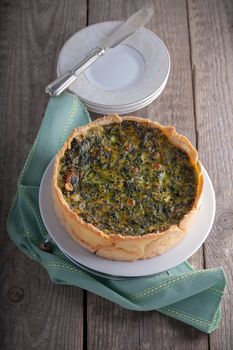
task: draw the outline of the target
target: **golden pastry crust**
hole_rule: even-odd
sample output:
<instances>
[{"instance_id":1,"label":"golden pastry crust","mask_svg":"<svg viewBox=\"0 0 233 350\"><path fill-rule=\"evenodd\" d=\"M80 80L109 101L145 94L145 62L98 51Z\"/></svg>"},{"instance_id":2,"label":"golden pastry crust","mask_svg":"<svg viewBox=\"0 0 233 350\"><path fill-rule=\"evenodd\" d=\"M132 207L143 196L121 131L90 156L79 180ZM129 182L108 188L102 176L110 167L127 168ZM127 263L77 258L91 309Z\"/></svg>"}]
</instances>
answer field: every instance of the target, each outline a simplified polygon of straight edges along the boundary
<instances>
[{"instance_id":1,"label":"golden pastry crust","mask_svg":"<svg viewBox=\"0 0 233 350\"><path fill-rule=\"evenodd\" d=\"M180 242L187 233L200 206L203 187L203 176L200 163L198 160L198 153L187 138L177 133L174 127L170 126L163 126L156 122L147 119L129 116L121 118L117 115L108 115L93 122L85 126L74 129L70 136L60 151L56 155L52 178L52 193L55 211L61 223L69 234L80 244L91 252L111 260L128 261L133 261L153 257L161 254L175 246ZM195 168L197 175L197 191L194 203L191 209L183 218L178 225L173 225L163 232L150 233L140 236L124 236L120 234L106 234L90 223L87 223L73 211L65 200L57 182L60 168L60 161L68 147L69 150L74 137L83 138L90 129L103 125L115 123L120 123L124 120L135 121L143 125L158 128L165 134L172 143L182 150L189 156L190 162Z\"/></svg>"}]
</instances>

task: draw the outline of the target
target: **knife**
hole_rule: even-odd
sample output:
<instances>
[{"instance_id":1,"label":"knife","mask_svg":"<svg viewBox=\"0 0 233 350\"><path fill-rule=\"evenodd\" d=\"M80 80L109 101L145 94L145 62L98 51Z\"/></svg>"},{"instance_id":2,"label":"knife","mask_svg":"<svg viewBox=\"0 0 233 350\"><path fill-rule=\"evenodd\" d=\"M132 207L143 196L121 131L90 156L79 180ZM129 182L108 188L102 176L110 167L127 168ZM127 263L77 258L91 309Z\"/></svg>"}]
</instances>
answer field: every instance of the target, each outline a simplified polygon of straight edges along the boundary
<instances>
[{"instance_id":1,"label":"knife","mask_svg":"<svg viewBox=\"0 0 233 350\"><path fill-rule=\"evenodd\" d=\"M89 66L93 63L100 57L105 54L108 49L116 47L120 43L130 36L149 21L153 14L154 10L153 8L144 8L130 16L127 21L120 25L101 45L93 50L82 60L72 69L68 71L48 85L45 91L51 96L57 96L61 94L71 83L75 81L79 74L80 74Z\"/></svg>"}]
</instances>

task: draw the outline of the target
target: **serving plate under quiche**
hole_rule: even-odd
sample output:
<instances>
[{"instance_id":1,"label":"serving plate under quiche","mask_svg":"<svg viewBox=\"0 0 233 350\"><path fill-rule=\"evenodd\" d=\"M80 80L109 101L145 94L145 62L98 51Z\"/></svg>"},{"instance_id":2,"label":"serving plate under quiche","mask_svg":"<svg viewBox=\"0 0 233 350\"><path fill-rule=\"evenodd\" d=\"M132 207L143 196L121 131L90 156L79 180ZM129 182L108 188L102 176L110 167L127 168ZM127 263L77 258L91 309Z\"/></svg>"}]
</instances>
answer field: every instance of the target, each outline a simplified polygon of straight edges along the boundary
<instances>
[{"instance_id":1,"label":"serving plate under quiche","mask_svg":"<svg viewBox=\"0 0 233 350\"><path fill-rule=\"evenodd\" d=\"M203 178L202 169L198 159L198 154L187 138L177 133L173 127L166 127L147 119L132 117L120 117L116 115L111 115L99 119L87 125L74 130L56 157L53 169L52 182L52 193L54 208L58 218L65 229L77 242L90 251L107 259L123 261L133 261L160 255L178 244L189 230L200 206L203 188Z\"/></svg>"}]
</instances>

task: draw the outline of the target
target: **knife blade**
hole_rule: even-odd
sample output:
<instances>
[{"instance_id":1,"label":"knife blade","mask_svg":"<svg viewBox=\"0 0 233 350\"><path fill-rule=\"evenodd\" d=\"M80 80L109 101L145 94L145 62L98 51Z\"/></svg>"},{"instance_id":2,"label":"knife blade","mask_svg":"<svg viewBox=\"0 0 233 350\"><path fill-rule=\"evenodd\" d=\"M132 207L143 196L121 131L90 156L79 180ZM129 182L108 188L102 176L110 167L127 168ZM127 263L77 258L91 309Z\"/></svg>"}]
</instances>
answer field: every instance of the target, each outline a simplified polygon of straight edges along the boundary
<instances>
[{"instance_id":1,"label":"knife blade","mask_svg":"<svg viewBox=\"0 0 233 350\"><path fill-rule=\"evenodd\" d=\"M116 29L113 32L100 46L96 48L92 51L72 69L67 72L55 80L47 86L45 91L51 96L58 96L66 89L70 86L70 84L76 80L79 74L80 74L100 57L109 49L115 47L142 27L150 20L153 14L154 10L151 6L151 8L144 8L130 16L127 20Z\"/></svg>"},{"instance_id":2,"label":"knife blade","mask_svg":"<svg viewBox=\"0 0 233 350\"><path fill-rule=\"evenodd\" d=\"M145 8L135 13L131 16L122 24L115 30L113 32L103 43L102 46L106 48L113 48L130 36L134 33L140 28L144 26L151 18L153 14L153 8Z\"/></svg>"}]
</instances>

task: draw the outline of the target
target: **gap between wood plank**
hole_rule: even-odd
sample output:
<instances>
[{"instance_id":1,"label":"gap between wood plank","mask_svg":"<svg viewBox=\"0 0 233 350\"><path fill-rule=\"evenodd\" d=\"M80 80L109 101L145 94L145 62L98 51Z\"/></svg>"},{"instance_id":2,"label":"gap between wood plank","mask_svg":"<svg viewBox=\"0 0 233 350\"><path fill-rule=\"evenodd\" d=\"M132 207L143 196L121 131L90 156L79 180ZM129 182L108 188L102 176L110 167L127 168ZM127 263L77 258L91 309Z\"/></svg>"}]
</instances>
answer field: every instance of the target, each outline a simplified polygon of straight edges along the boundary
<instances>
[{"instance_id":1,"label":"gap between wood plank","mask_svg":"<svg viewBox=\"0 0 233 350\"><path fill-rule=\"evenodd\" d=\"M87 350L87 291L83 290L83 350Z\"/></svg>"},{"instance_id":2,"label":"gap between wood plank","mask_svg":"<svg viewBox=\"0 0 233 350\"><path fill-rule=\"evenodd\" d=\"M187 18L188 36L189 40L190 56L191 74L192 88L193 104L194 118L195 132L195 136L196 148L198 151L198 134L197 125L196 106L196 67L193 63L192 54L192 46L191 39L190 26L190 22L189 7L188 0L186 0L186 8Z\"/></svg>"},{"instance_id":3,"label":"gap between wood plank","mask_svg":"<svg viewBox=\"0 0 233 350\"><path fill-rule=\"evenodd\" d=\"M86 26L90 25L89 24L89 0L87 0L86 7Z\"/></svg>"}]
</instances>

